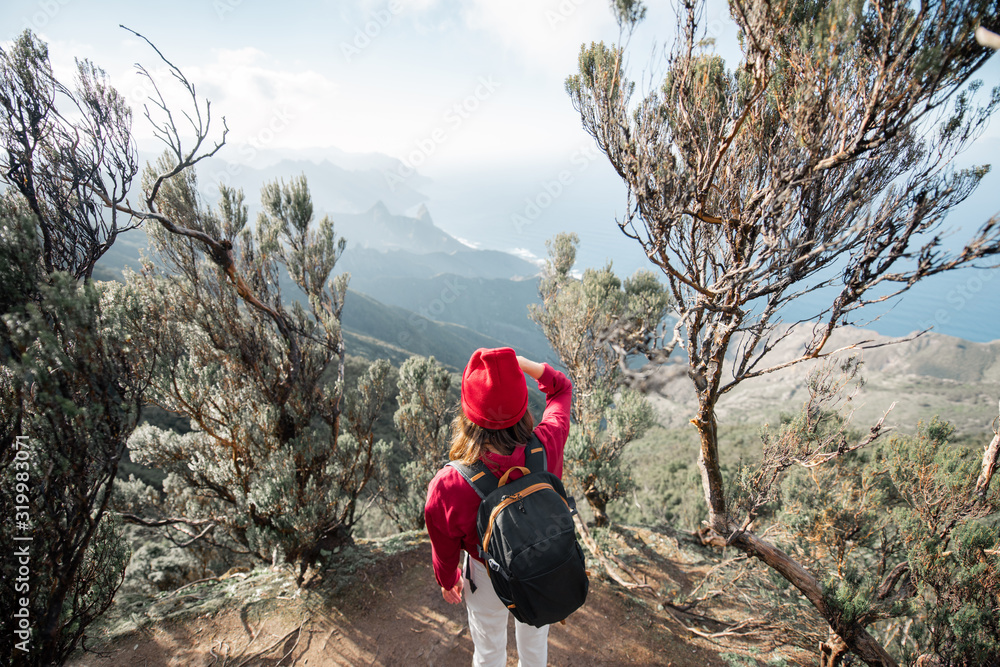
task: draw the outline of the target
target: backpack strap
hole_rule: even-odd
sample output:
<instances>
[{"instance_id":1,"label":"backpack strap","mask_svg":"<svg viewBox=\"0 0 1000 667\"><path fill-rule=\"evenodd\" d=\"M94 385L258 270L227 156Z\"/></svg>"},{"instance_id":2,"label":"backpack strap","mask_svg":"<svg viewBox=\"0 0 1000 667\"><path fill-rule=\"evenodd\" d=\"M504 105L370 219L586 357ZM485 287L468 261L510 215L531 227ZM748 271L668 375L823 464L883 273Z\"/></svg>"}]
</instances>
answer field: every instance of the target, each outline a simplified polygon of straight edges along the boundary
<instances>
[{"instance_id":1,"label":"backpack strap","mask_svg":"<svg viewBox=\"0 0 1000 667\"><path fill-rule=\"evenodd\" d=\"M486 496L498 487L498 479L486 467L482 461L477 461L471 467L458 461L449 461L446 465L450 466L457 470L462 476L476 491L482 500L485 500Z\"/></svg>"},{"instance_id":2,"label":"backpack strap","mask_svg":"<svg viewBox=\"0 0 1000 667\"><path fill-rule=\"evenodd\" d=\"M484 500L488 494L495 490L499 485L499 481L480 459L471 466L466 465L458 461L450 461L446 464L456 469L476 491L480 498ZM533 432L525 448L525 467L532 472L547 471L547 459L545 448L536 435Z\"/></svg>"},{"instance_id":3,"label":"backpack strap","mask_svg":"<svg viewBox=\"0 0 1000 667\"><path fill-rule=\"evenodd\" d=\"M547 456L544 446L533 432L525 448L525 465L531 472L538 472L547 471Z\"/></svg>"}]
</instances>

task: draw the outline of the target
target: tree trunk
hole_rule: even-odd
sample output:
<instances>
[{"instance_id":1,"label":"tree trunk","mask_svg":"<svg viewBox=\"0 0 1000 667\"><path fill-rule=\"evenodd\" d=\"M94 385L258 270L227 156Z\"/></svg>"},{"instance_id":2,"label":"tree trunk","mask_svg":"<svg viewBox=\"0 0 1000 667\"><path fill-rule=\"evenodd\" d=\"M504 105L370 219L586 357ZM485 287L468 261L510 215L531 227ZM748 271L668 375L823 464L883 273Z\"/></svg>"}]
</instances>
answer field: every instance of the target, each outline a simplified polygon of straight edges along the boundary
<instances>
[{"instance_id":1,"label":"tree trunk","mask_svg":"<svg viewBox=\"0 0 1000 667\"><path fill-rule=\"evenodd\" d=\"M714 409L718 397L712 384L700 391L698 416L691 421L698 429L701 442L699 461L704 491L710 514L710 525L733 546L761 560L801 591L828 623L830 627L859 658L869 665L880 667L897 667L897 663L873 637L857 622L843 619L838 612L827 604L819 581L802 565L770 543L749 532L739 532L739 528L732 523L728 515L718 453L718 435Z\"/></svg>"},{"instance_id":2,"label":"tree trunk","mask_svg":"<svg viewBox=\"0 0 1000 667\"><path fill-rule=\"evenodd\" d=\"M700 438L700 448L698 461L706 503L709 510L709 525L721 534L726 535L727 515L723 483L718 455L718 438L717 425L714 414L715 398L703 392L699 399L698 415L692 422L698 430Z\"/></svg>"},{"instance_id":3,"label":"tree trunk","mask_svg":"<svg viewBox=\"0 0 1000 667\"><path fill-rule=\"evenodd\" d=\"M850 650L867 664L877 667L898 667L896 662L887 652L867 631L865 627L855 621L842 618L837 610L831 608L824 597L820 583L807 569L775 546L749 532L742 532L731 538L731 544L752 556L757 557L797 588L813 605L828 623L833 631L843 640ZM735 533L737 526L730 526L728 533Z\"/></svg>"},{"instance_id":4,"label":"tree trunk","mask_svg":"<svg viewBox=\"0 0 1000 667\"><path fill-rule=\"evenodd\" d=\"M820 643L820 667L841 667L845 656L849 653L849 649L842 639L831 631L831 635L827 641Z\"/></svg>"},{"instance_id":5,"label":"tree trunk","mask_svg":"<svg viewBox=\"0 0 1000 667\"><path fill-rule=\"evenodd\" d=\"M603 527L607 526L609 522L609 518L606 512L606 499L592 487L583 493L592 509L594 517L594 523L595 527Z\"/></svg>"},{"instance_id":6,"label":"tree trunk","mask_svg":"<svg viewBox=\"0 0 1000 667\"><path fill-rule=\"evenodd\" d=\"M976 492L978 497L982 498L986 496L993 476L997 468L998 462L1000 458L1000 432L998 432L984 450L982 469L979 477L977 480Z\"/></svg>"}]
</instances>

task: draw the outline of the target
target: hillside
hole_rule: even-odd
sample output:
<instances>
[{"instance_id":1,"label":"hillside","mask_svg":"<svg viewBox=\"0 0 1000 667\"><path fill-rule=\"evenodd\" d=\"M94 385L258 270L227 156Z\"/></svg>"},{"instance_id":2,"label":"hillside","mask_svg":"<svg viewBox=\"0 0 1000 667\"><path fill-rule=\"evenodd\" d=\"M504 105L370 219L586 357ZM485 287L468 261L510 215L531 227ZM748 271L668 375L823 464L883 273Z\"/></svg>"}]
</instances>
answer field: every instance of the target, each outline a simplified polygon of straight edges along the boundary
<instances>
[{"instance_id":1,"label":"hillside","mask_svg":"<svg viewBox=\"0 0 1000 667\"><path fill-rule=\"evenodd\" d=\"M358 314L345 314L345 325L351 329L417 352L412 339L416 337L426 338L430 331L422 322L437 321L470 329L534 358L555 361L554 356L541 330L528 316L528 305L539 302L536 278L540 268L508 253L471 249L436 227L424 207L416 218L391 215L386 207L380 204L362 214L337 217L338 230L350 240L337 269L351 273L351 287L381 303L410 311L408 329L400 332L399 327L358 329Z\"/></svg>"},{"instance_id":2,"label":"hillside","mask_svg":"<svg viewBox=\"0 0 1000 667\"><path fill-rule=\"evenodd\" d=\"M510 345L529 356L554 363L556 359L540 330L527 316L528 305L538 302L534 265L509 254L471 249L435 226L425 208L415 217L392 214L386 204L377 202L362 213L338 216L338 233L348 234L349 244L336 270L350 272L352 292L344 312L344 324L351 353L369 357L388 357L396 364L412 354L432 355L453 369L461 368L475 347ZM919 420L938 415L955 423L960 431L982 431L993 421L1000 392L1000 342L974 343L930 332L912 341L862 351L866 387L852 402L856 427L873 423L895 402L886 423L910 432ZM810 364L803 364L747 382L724 397L717 410L721 424L760 424L802 407ZM680 366L672 365L657 373L655 399L664 426L683 426L691 416L695 395ZM94 275L105 279L117 276L124 266L135 266L147 243L142 229L121 235ZM878 346L894 340L869 331L848 329L836 332L827 349L835 349L862 340ZM808 333L804 327L783 340L770 354L770 363L778 364L795 356L804 346ZM295 288L286 292L294 298Z\"/></svg>"},{"instance_id":3,"label":"hillside","mask_svg":"<svg viewBox=\"0 0 1000 667\"><path fill-rule=\"evenodd\" d=\"M389 277L420 279L446 274L467 278L500 279L524 279L536 276L540 270L537 266L507 253L489 250L474 250L464 246L460 250L448 252L440 251L428 252L419 254L400 249L378 250L372 248L349 245L338 264L340 270L350 272L356 283L359 279L364 281Z\"/></svg>"},{"instance_id":4,"label":"hillside","mask_svg":"<svg viewBox=\"0 0 1000 667\"><path fill-rule=\"evenodd\" d=\"M533 281L516 281L471 279L448 276L410 280L388 279L359 280L352 275L351 284L362 286L384 297L388 304L354 289L349 290L342 320L349 353L368 358L388 358L395 366L414 354L432 356L453 369L461 369L473 351L480 347L514 346L527 356L551 361L552 354L544 337L527 318L527 294L538 295ZM98 267L94 277L100 280L120 280L121 267L109 267L109 262ZM282 280L282 289L289 298L301 298L301 291Z\"/></svg>"},{"instance_id":5,"label":"hillside","mask_svg":"<svg viewBox=\"0 0 1000 667\"><path fill-rule=\"evenodd\" d=\"M390 276L352 280L353 288L365 293L381 303L405 309L410 312L409 319L414 322L424 318L445 324L463 327L517 349L530 357L556 363L556 358L541 330L528 316L528 305L539 302L536 280L513 280L470 278L451 275L440 275L429 278L404 279ZM430 330L419 329L414 325L409 335L429 334ZM345 325L355 328L345 313ZM409 348L400 338L389 339Z\"/></svg>"},{"instance_id":6,"label":"hillside","mask_svg":"<svg viewBox=\"0 0 1000 667\"><path fill-rule=\"evenodd\" d=\"M863 340L867 346L880 346L856 352L863 361L864 386L850 403L855 427L864 429L873 424L895 403L886 420L887 425L908 432L914 431L918 420L927 420L936 415L953 423L960 432L980 432L989 428L996 416L1000 389L1000 340L987 343L975 343L930 332L910 341L888 344L897 339L860 329L847 328L836 331L826 349L835 350ZM807 383L810 371L819 367L819 362L808 362L747 381L723 397L718 408L719 424L760 424L777 419L780 414L798 411L807 397ZM695 395L682 364L674 364L659 373L655 400L663 424L668 427L685 426L695 407ZM801 327L776 346L768 358L771 365L779 364L800 354L810 335L807 327Z\"/></svg>"},{"instance_id":7,"label":"hillside","mask_svg":"<svg viewBox=\"0 0 1000 667\"><path fill-rule=\"evenodd\" d=\"M411 355L433 356L439 361L455 370L463 369L473 351L480 347L498 347L504 345L501 341L459 325L434 321L408 310L394 306L387 306L364 294L349 290L342 318L342 322L348 342L348 350L351 354L372 359L382 357L388 358L396 366Z\"/></svg>"},{"instance_id":8,"label":"hillside","mask_svg":"<svg viewBox=\"0 0 1000 667\"><path fill-rule=\"evenodd\" d=\"M472 268L481 257L489 264L490 253L468 249L451 255L357 248L346 251L343 262L352 268L351 291L343 316L350 353L371 358L385 357L397 364L412 354L432 355L453 369L460 369L476 347L510 345L535 358L556 363L545 338L527 315L527 306L538 301L536 281L478 277L462 274L432 273L436 257L447 256ZM983 431L992 423L1000 396L1000 341L976 343L933 333L895 345L882 345L895 339L869 331L847 328L836 332L828 347L833 350L861 340L884 346L861 351L866 386L852 403L855 426L871 425L895 402L886 424L910 432L919 420L938 415L954 423L960 431ZM720 424L760 424L799 409L806 397L805 388L812 363L796 366L746 382L723 398L718 409ZM686 426L696 401L682 363L675 363L660 370L651 386L662 424L668 427ZM105 280L118 276L124 265L135 265L140 251L145 248L145 234L139 230L122 235L94 275ZM804 347L808 333L804 328L787 337L769 355L772 365L790 359ZM514 268L520 260L507 254L502 262Z\"/></svg>"}]
</instances>

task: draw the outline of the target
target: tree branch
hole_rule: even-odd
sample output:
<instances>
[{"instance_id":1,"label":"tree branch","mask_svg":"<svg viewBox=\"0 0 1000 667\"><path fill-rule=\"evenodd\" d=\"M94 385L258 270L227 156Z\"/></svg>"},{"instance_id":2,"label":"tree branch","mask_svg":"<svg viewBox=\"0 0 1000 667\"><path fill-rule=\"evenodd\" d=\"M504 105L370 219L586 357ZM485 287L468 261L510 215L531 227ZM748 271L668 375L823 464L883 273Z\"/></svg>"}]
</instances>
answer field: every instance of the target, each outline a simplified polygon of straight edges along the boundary
<instances>
[{"instance_id":1,"label":"tree branch","mask_svg":"<svg viewBox=\"0 0 1000 667\"><path fill-rule=\"evenodd\" d=\"M994 425L994 436L989 444L985 447L983 457L982 468L976 484L976 496L980 499L985 498L990 486L992 478L996 470L998 461L998 457L1000 457L1000 431Z\"/></svg>"},{"instance_id":2,"label":"tree branch","mask_svg":"<svg viewBox=\"0 0 1000 667\"><path fill-rule=\"evenodd\" d=\"M839 611L830 607L819 582L807 569L775 546L750 532L744 532L734 541L734 545L762 561L776 571L803 594L824 618L855 654L868 664L885 667L897 667L897 663L859 622L844 619Z\"/></svg>"}]
</instances>

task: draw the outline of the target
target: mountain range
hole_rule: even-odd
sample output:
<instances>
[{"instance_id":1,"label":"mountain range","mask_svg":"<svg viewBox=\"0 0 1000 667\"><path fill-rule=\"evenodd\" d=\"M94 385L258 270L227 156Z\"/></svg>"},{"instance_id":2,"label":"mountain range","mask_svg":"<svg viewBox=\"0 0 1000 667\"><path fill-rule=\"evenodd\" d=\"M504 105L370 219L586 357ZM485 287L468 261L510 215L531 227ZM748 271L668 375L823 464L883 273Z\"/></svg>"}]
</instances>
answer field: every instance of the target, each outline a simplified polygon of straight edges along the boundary
<instances>
[{"instance_id":1,"label":"mountain range","mask_svg":"<svg viewBox=\"0 0 1000 667\"><path fill-rule=\"evenodd\" d=\"M383 355L397 364L412 354L432 356L453 369L461 369L472 352L479 347L510 346L529 357L554 362L554 355L539 328L528 317L527 304L538 302L537 283L539 267L513 255L493 250L478 250L460 242L436 226L425 207L419 208L417 218L393 214L381 199L361 213L333 214L336 233L349 241L334 271L350 273L350 289L342 320L352 353L372 358ZM142 229L121 235L99 264L94 276L103 279L115 279L124 267L138 268L140 254L147 251L147 240ZM291 285L282 288L292 298L303 296Z\"/></svg>"},{"instance_id":2,"label":"mountain range","mask_svg":"<svg viewBox=\"0 0 1000 667\"><path fill-rule=\"evenodd\" d=\"M307 176L314 205L318 211L345 213L360 213L368 210L380 201L397 211L413 209L428 198L418 190L429 181L415 173L401 183L387 178L386 174L399 170L399 160L376 154L352 154L324 149L323 157L319 158L310 153L303 153L300 157L271 159L264 153L253 152L254 166L226 161L218 157L208 158L200 162L197 167L198 189L209 202L217 200L219 184L244 190L253 221L259 208L259 192L264 182L286 181L303 174ZM140 159L149 160L157 156L142 154Z\"/></svg>"},{"instance_id":3,"label":"mountain range","mask_svg":"<svg viewBox=\"0 0 1000 667\"><path fill-rule=\"evenodd\" d=\"M425 198L416 188L422 181L418 175L393 189L384 178L385 170L397 168L399 162L384 156L334 153L331 159L316 161L312 154L254 169L210 161L199 169L200 188L222 171L251 193L263 182L296 174L296 168L307 174L318 216L328 213L348 245L334 271L350 273L350 290L343 318L349 353L370 358L385 357L397 364L412 354L432 355L451 369L459 371L475 348L509 345L525 355L554 364L558 361L540 330L528 317L528 307L539 302L537 287L540 266L509 253L474 248L436 226ZM843 329L830 344L836 347L867 339L881 346L863 351L867 386L854 400L855 419L866 423L877 419L895 402L888 421L910 431L917 421L938 413L966 429L981 429L997 415L997 400L1000 396L1000 341L979 344L930 332L910 342L888 345L892 338L859 329ZM767 421L802 406L809 369L804 364L762 377L732 391L719 406L719 421ZM695 399L680 364L663 368L656 402L664 424L685 424ZM141 230L122 235L98 267L97 277L112 278L125 266L135 266L147 242ZM792 358L804 345L808 333L804 328L787 337L771 354L774 364Z\"/></svg>"}]
</instances>

